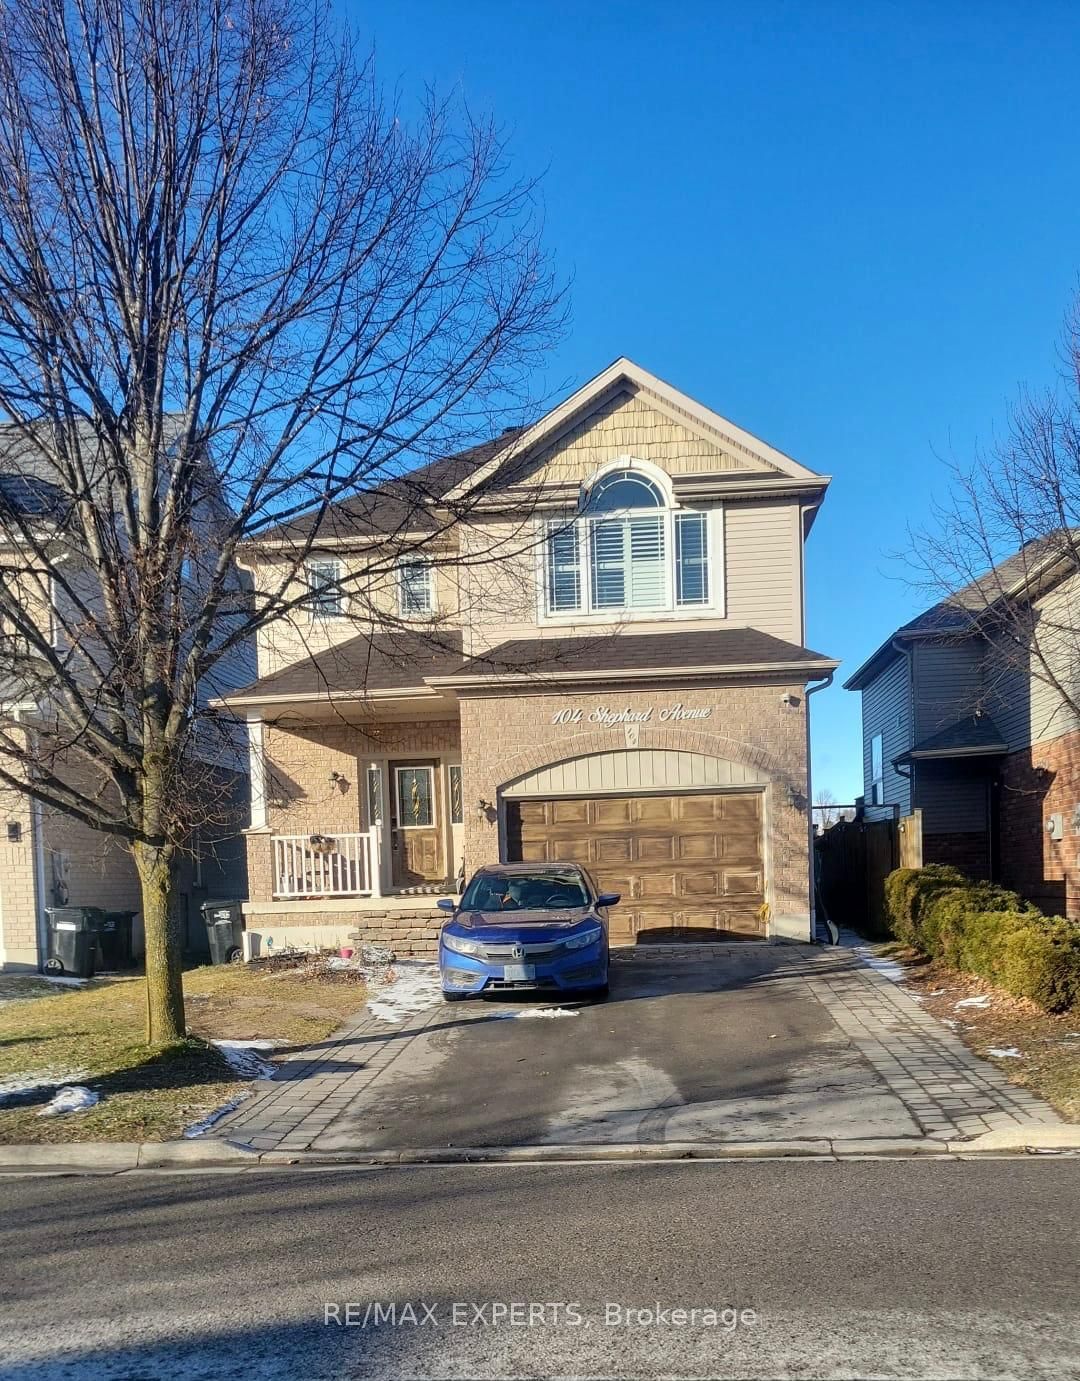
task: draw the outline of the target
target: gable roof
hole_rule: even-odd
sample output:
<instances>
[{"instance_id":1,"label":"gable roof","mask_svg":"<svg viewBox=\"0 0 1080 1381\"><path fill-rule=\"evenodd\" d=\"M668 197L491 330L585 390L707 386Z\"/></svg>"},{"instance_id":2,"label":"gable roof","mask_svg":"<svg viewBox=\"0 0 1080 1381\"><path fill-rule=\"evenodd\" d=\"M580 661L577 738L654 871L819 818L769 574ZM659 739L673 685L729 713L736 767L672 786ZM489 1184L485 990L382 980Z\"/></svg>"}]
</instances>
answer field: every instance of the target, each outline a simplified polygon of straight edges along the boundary
<instances>
[{"instance_id":1,"label":"gable roof","mask_svg":"<svg viewBox=\"0 0 1080 1381\"><path fill-rule=\"evenodd\" d=\"M992 614L993 606L1003 599L1015 597L1036 586L1044 590L1046 580L1054 575L1054 568L1074 547L1077 535L1064 532L1030 540L1018 551L994 566L982 576L917 615L892 633L858 668L844 684L846 690L862 690L902 653L896 644L977 634ZM1071 564L1075 570L1075 554Z\"/></svg>"},{"instance_id":2,"label":"gable roof","mask_svg":"<svg viewBox=\"0 0 1080 1381\"><path fill-rule=\"evenodd\" d=\"M688 396L623 356L534 423L505 429L497 436L454 454L428 463L349 498L266 528L251 544L313 540L340 541L436 531L441 524L451 525L456 507L462 514L475 498L475 490L495 479L506 486L506 503L520 502L521 491L514 488L528 468L529 460L595 411L604 399L623 391L638 396L714 446L726 445L746 460L746 467L674 478L676 489L698 490L703 486L724 496L760 486L764 492L822 495L830 477L816 473Z\"/></svg>"},{"instance_id":3,"label":"gable roof","mask_svg":"<svg viewBox=\"0 0 1080 1381\"><path fill-rule=\"evenodd\" d=\"M674 409L683 424L701 430L711 441L726 440L763 468L792 479L816 482L823 487L828 484L828 477L818 474L670 385L626 357L620 357L531 426L522 428L505 453L493 458L478 468L446 496L450 499L460 498L492 476L500 466L507 466L543 445L592 410L605 396L622 387L646 393L650 400Z\"/></svg>"}]
</instances>

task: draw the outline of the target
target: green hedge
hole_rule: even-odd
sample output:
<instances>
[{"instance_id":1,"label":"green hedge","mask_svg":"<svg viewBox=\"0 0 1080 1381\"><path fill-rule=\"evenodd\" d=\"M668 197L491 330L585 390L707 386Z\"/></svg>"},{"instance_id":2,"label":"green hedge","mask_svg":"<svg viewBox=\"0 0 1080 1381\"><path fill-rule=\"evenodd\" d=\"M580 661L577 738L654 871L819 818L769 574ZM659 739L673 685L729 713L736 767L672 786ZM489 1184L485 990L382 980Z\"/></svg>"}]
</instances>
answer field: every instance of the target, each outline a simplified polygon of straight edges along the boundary
<instances>
[{"instance_id":1,"label":"green hedge","mask_svg":"<svg viewBox=\"0 0 1080 1381\"><path fill-rule=\"evenodd\" d=\"M921 869L900 869L889 875L884 886L892 935L926 954L995 982L1013 994L1029 998L1048 1011L1061 1011L1080 1003L1080 924L1060 917L1048 918L1013 892L989 883L970 881L952 867L930 865Z\"/></svg>"}]
</instances>

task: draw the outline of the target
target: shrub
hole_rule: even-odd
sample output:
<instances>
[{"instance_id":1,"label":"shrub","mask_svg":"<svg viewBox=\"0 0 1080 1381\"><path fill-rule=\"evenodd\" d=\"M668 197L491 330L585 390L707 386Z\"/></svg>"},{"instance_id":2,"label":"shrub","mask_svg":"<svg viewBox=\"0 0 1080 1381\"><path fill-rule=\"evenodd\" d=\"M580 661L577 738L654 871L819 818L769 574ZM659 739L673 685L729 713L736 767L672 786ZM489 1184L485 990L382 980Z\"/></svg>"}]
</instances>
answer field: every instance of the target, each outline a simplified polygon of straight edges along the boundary
<instances>
[{"instance_id":1,"label":"shrub","mask_svg":"<svg viewBox=\"0 0 1080 1381\"><path fill-rule=\"evenodd\" d=\"M981 882L934 892L920 910L916 927L916 945L931 957L940 958L954 967L971 968L964 958L970 919L974 914L1039 914L1036 909L1013 892L993 884Z\"/></svg>"},{"instance_id":2,"label":"shrub","mask_svg":"<svg viewBox=\"0 0 1080 1381\"><path fill-rule=\"evenodd\" d=\"M1048 918L1016 894L994 884L971 882L950 867L932 865L920 870L899 869L886 879L886 898L894 935L927 955L996 982L1016 996L1029 998L1048 1011L1062 1011L1080 1002L1080 923L1059 917Z\"/></svg>"},{"instance_id":3,"label":"shrub","mask_svg":"<svg viewBox=\"0 0 1080 1381\"><path fill-rule=\"evenodd\" d=\"M1048 1011L1063 1011L1076 1004L1080 997L1080 925L1060 917L1048 918L1040 917L1038 922L1016 927L1003 938L1001 961L1001 983L1010 992L1030 999Z\"/></svg>"},{"instance_id":4,"label":"shrub","mask_svg":"<svg viewBox=\"0 0 1080 1381\"><path fill-rule=\"evenodd\" d=\"M929 865L921 869L899 869L889 875L885 883L886 905L893 935L903 942L920 948L917 932L921 913L937 893L944 889L970 885L964 875L954 868L943 865Z\"/></svg>"}]
</instances>

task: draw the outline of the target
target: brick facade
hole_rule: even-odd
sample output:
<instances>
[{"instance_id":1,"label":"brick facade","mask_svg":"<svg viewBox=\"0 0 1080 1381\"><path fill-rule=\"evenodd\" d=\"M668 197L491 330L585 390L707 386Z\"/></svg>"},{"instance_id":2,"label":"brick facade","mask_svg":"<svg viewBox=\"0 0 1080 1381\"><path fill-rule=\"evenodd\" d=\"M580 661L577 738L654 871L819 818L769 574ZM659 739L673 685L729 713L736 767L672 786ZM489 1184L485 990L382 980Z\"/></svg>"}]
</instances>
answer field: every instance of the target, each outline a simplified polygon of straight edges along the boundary
<instances>
[{"instance_id":1,"label":"brick facade","mask_svg":"<svg viewBox=\"0 0 1080 1381\"><path fill-rule=\"evenodd\" d=\"M661 723L658 718L637 728L633 743L640 748L667 748L706 754L752 767L767 779L765 814L766 893L773 933L809 933L809 847L805 797L807 781L805 696L803 685L765 685L685 689L657 686L587 693L460 695L461 736L465 800L465 872L500 858L499 823L480 816L470 805L479 799L497 803L502 788L533 770L556 761L628 747L626 725L604 728L588 718L598 709L635 710L680 704L689 709L712 708L709 720ZM552 723L554 714L565 709L583 711L579 723Z\"/></svg>"},{"instance_id":2,"label":"brick facade","mask_svg":"<svg viewBox=\"0 0 1080 1381\"><path fill-rule=\"evenodd\" d=\"M1080 804L1080 730L1008 755L1003 765L1000 801L1000 845L1002 882L1036 903L1047 913L1080 917L1080 830L1077 809ZM1064 832L1061 840L1052 840L1045 825L1052 814L1061 814Z\"/></svg>"},{"instance_id":3,"label":"brick facade","mask_svg":"<svg viewBox=\"0 0 1080 1381\"><path fill-rule=\"evenodd\" d=\"M463 769L465 875L505 854L500 810L492 820L477 812L476 802L501 803L503 788L536 769L573 758L632 747L679 750L719 758L751 770L754 780L764 782L766 887L771 934L805 938L809 935L809 878L805 694L801 683L685 688L651 685L607 692L467 694L459 696L461 720L373 726L268 724L263 732L268 781L268 828L247 833L250 897L262 925L268 924L260 906L272 899L271 834L352 832L367 829L363 782L366 762L431 753L434 758L460 753ZM439 914L421 902L414 914L384 907L377 898L356 901L351 936L389 945L400 954L433 953ZM688 710L711 709L708 720L652 721L640 725L605 727L589 719L598 709L638 711L678 705ZM329 938L342 927L342 911L322 912L317 901L290 906L289 925L322 927ZM556 714L581 710L579 723L552 722ZM339 783L329 783L332 770L341 774Z\"/></svg>"}]
</instances>

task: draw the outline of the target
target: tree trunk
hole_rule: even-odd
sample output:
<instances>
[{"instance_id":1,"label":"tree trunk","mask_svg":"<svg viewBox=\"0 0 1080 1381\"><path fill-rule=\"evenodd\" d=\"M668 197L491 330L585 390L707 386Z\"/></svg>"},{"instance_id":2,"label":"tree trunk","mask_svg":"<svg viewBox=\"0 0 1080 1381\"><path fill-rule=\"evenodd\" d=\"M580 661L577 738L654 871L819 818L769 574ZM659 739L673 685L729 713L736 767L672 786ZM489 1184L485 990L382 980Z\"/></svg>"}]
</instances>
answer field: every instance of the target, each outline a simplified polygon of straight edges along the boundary
<instances>
[{"instance_id":1,"label":"tree trunk","mask_svg":"<svg viewBox=\"0 0 1080 1381\"><path fill-rule=\"evenodd\" d=\"M180 938L170 905L173 886L172 851L163 846L137 843L132 847L140 882L145 939L146 1003L146 1039L149 1044L160 1045L182 1039L186 1033L181 972Z\"/></svg>"}]
</instances>

